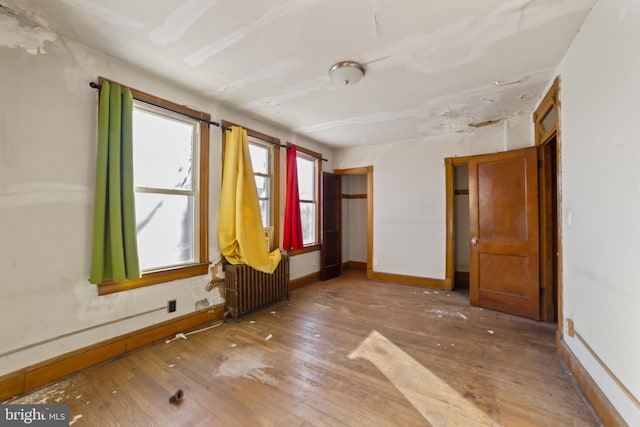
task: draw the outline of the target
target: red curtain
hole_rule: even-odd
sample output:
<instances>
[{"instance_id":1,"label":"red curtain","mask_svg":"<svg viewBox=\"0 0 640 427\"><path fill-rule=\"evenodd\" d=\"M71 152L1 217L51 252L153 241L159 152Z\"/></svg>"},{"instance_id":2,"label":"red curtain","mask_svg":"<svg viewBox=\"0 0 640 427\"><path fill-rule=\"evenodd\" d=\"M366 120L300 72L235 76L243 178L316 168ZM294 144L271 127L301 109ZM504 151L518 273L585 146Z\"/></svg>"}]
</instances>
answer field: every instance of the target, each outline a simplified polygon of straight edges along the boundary
<instances>
[{"instance_id":1,"label":"red curtain","mask_svg":"<svg viewBox=\"0 0 640 427\"><path fill-rule=\"evenodd\" d=\"M283 249L286 250L295 249L299 249L303 247L303 240L301 222L297 170L297 151L295 145L291 145L287 152L287 166L286 189L286 197L284 226Z\"/></svg>"}]
</instances>

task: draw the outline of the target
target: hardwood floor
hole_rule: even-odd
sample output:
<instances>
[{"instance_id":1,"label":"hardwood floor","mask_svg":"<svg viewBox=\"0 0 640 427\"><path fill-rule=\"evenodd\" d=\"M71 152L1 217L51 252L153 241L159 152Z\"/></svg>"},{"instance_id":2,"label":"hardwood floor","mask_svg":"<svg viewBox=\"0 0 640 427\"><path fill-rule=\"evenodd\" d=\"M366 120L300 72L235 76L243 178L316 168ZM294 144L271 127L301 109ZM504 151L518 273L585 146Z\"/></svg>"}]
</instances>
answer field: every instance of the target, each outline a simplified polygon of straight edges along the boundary
<instances>
[{"instance_id":1,"label":"hardwood floor","mask_svg":"<svg viewBox=\"0 0 640 427\"><path fill-rule=\"evenodd\" d=\"M83 370L36 392L15 399L10 403L69 403L74 427L110 425L133 426L411 426L486 425L523 426L595 426L600 425L560 362L554 347L554 325L536 322L470 306L466 294L367 281L361 271L348 271L339 278L306 286L294 292L291 301L279 303L226 324L167 343L160 342L104 364ZM171 396L180 388L185 396L179 405L168 403Z\"/></svg>"}]
</instances>

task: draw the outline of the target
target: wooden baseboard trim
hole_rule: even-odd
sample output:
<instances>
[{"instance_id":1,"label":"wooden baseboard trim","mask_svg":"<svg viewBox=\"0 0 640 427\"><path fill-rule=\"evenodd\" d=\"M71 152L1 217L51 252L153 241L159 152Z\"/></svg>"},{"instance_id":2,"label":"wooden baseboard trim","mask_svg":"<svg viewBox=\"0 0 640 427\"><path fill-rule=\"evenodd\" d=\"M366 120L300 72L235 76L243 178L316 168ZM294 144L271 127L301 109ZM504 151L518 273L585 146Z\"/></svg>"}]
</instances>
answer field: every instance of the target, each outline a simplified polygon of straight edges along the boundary
<instances>
[{"instance_id":1,"label":"wooden baseboard trim","mask_svg":"<svg viewBox=\"0 0 640 427\"><path fill-rule=\"evenodd\" d=\"M571 372L583 394L589 402L600 419L605 426L627 426L627 424L620 415L571 350L563 339L561 340L558 349L559 354L567 369Z\"/></svg>"},{"instance_id":2,"label":"wooden baseboard trim","mask_svg":"<svg viewBox=\"0 0 640 427\"><path fill-rule=\"evenodd\" d=\"M351 261L347 261L342 264L342 272L349 270L359 270L366 271L367 269L367 263L365 262Z\"/></svg>"},{"instance_id":3,"label":"wooden baseboard trim","mask_svg":"<svg viewBox=\"0 0 640 427\"><path fill-rule=\"evenodd\" d=\"M349 265L350 269L355 270L367 271L367 264L366 262L350 261L349 260Z\"/></svg>"},{"instance_id":4,"label":"wooden baseboard trim","mask_svg":"<svg viewBox=\"0 0 640 427\"><path fill-rule=\"evenodd\" d=\"M443 280L444 285L444 289L450 291L454 289L455 287L455 281L450 278L447 278Z\"/></svg>"},{"instance_id":5,"label":"wooden baseboard trim","mask_svg":"<svg viewBox=\"0 0 640 427\"><path fill-rule=\"evenodd\" d=\"M319 271L314 273L310 274L290 281L291 289L294 290L318 281L320 280L320 275Z\"/></svg>"},{"instance_id":6,"label":"wooden baseboard trim","mask_svg":"<svg viewBox=\"0 0 640 427\"><path fill-rule=\"evenodd\" d=\"M398 283L431 288L446 289L446 284L445 280L413 276L377 272L373 271L370 278L377 281Z\"/></svg>"},{"instance_id":7,"label":"wooden baseboard trim","mask_svg":"<svg viewBox=\"0 0 640 427\"><path fill-rule=\"evenodd\" d=\"M468 272L456 271L455 274L455 280L458 281L464 281L469 282L470 278L470 273Z\"/></svg>"},{"instance_id":8,"label":"wooden baseboard trim","mask_svg":"<svg viewBox=\"0 0 640 427\"><path fill-rule=\"evenodd\" d=\"M214 321L223 319L225 307L221 305L196 312L173 319L97 343L53 358L8 374L0 376L0 402L33 390L80 370L111 359L154 342Z\"/></svg>"}]
</instances>

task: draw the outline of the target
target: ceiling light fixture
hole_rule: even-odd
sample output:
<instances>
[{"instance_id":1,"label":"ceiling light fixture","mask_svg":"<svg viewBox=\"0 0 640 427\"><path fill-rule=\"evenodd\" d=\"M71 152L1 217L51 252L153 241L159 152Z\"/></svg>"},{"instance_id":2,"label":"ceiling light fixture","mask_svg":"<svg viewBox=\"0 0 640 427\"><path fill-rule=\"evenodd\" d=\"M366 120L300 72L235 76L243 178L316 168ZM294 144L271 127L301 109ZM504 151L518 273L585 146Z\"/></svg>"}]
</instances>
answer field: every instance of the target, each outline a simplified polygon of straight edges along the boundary
<instances>
[{"instance_id":1,"label":"ceiling light fixture","mask_svg":"<svg viewBox=\"0 0 640 427\"><path fill-rule=\"evenodd\" d=\"M361 80L365 73L364 66L357 62L353 61L342 61L333 65L329 70L329 74L332 80L338 84L346 86L354 84Z\"/></svg>"}]
</instances>

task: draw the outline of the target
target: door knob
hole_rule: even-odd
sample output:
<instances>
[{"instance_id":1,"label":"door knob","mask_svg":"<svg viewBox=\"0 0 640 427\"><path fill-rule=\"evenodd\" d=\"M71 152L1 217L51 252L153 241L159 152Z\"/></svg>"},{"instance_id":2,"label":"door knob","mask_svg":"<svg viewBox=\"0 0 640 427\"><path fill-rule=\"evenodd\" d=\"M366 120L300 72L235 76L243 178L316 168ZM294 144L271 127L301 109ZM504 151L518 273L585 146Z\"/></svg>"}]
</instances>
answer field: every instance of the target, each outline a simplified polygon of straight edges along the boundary
<instances>
[{"instance_id":1,"label":"door knob","mask_svg":"<svg viewBox=\"0 0 640 427\"><path fill-rule=\"evenodd\" d=\"M474 237L474 238L471 239L471 242L474 248L477 245L478 239Z\"/></svg>"}]
</instances>

